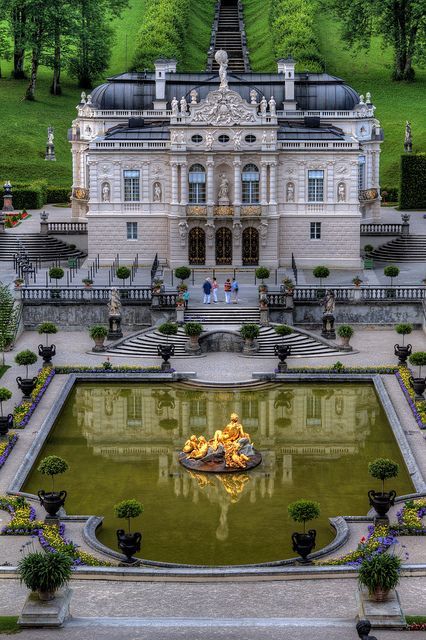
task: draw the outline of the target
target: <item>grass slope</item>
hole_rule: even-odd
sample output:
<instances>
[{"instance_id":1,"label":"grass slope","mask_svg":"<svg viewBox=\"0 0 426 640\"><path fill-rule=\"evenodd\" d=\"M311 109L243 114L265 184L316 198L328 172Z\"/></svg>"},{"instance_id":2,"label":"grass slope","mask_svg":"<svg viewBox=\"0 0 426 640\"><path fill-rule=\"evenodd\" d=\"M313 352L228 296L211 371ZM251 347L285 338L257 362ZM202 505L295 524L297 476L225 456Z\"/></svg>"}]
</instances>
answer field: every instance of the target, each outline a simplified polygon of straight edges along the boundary
<instances>
[{"instance_id":1,"label":"grass slope","mask_svg":"<svg viewBox=\"0 0 426 640\"><path fill-rule=\"evenodd\" d=\"M182 66L185 71L200 71L205 70L207 61L207 52L209 45L212 25L214 14L215 0L197 0L192 5L192 11L189 17L185 57Z\"/></svg>"},{"instance_id":2,"label":"grass slope","mask_svg":"<svg viewBox=\"0 0 426 640\"><path fill-rule=\"evenodd\" d=\"M18 626L17 622L18 618L17 616L0 616L0 634L10 635L21 632L22 629Z\"/></svg>"},{"instance_id":3,"label":"grass slope","mask_svg":"<svg viewBox=\"0 0 426 640\"><path fill-rule=\"evenodd\" d=\"M270 31L269 20L271 0L245 0L243 5L244 7L244 21L248 44L250 64L253 71L275 72L277 68L274 58L273 47Z\"/></svg>"}]
</instances>

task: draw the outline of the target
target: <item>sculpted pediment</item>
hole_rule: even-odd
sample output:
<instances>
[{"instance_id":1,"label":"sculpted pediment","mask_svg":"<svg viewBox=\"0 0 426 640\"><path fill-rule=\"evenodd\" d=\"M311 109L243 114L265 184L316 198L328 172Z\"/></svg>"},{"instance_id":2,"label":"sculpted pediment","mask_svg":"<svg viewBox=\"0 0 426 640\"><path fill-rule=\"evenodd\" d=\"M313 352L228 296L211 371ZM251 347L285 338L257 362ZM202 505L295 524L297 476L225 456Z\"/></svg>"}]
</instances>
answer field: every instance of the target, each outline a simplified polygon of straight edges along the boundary
<instances>
[{"instance_id":1,"label":"sculpted pediment","mask_svg":"<svg viewBox=\"0 0 426 640\"><path fill-rule=\"evenodd\" d=\"M260 123L260 119L257 114L257 105L248 104L238 93L230 90L217 90L209 93L206 98L196 105L191 105L191 113L189 120L189 124L200 124L218 126L228 126Z\"/></svg>"}]
</instances>

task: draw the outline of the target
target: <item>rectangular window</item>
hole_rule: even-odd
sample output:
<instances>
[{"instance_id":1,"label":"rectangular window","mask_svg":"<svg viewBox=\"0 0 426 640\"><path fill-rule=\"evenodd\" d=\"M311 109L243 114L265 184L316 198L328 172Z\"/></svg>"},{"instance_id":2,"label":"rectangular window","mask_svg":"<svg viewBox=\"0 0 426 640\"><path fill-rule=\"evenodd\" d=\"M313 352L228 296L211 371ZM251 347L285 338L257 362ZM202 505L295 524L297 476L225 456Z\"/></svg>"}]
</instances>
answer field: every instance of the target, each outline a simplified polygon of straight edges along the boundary
<instances>
[{"instance_id":1,"label":"rectangular window","mask_svg":"<svg viewBox=\"0 0 426 640\"><path fill-rule=\"evenodd\" d=\"M315 240L317 240L321 239L321 223L319 222L311 222L310 225L310 239Z\"/></svg>"},{"instance_id":2,"label":"rectangular window","mask_svg":"<svg viewBox=\"0 0 426 640\"><path fill-rule=\"evenodd\" d=\"M365 177L366 161L366 157L364 156L359 156L358 161L358 189L360 190L364 190L365 188Z\"/></svg>"},{"instance_id":3,"label":"rectangular window","mask_svg":"<svg viewBox=\"0 0 426 640\"><path fill-rule=\"evenodd\" d=\"M323 202L324 180L324 171L320 170L308 170L308 202Z\"/></svg>"},{"instance_id":4,"label":"rectangular window","mask_svg":"<svg viewBox=\"0 0 426 640\"><path fill-rule=\"evenodd\" d=\"M128 202L131 201L140 201L140 174L139 170L126 170L123 172L124 184L124 201Z\"/></svg>"},{"instance_id":5,"label":"rectangular window","mask_svg":"<svg viewBox=\"0 0 426 640\"><path fill-rule=\"evenodd\" d=\"M127 239L130 240L135 240L138 238L137 229L137 222L127 222Z\"/></svg>"}]
</instances>

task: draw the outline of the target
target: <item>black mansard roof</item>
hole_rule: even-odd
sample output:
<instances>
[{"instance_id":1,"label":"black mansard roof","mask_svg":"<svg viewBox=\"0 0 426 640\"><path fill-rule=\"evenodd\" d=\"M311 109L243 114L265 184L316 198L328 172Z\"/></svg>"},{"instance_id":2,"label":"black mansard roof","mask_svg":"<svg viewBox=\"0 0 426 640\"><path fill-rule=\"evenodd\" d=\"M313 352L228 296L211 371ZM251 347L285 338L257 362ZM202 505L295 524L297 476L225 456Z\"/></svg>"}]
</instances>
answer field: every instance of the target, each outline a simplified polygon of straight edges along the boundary
<instances>
[{"instance_id":1,"label":"black mansard roof","mask_svg":"<svg viewBox=\"0 0 426 640\"><path fill-rule=\"evenodd\" d=\"M92 93L92 103L96 108L108 110L137 110L152 109L155 96L155 77L152 72L140 73L123 73L107 79L107 82L94 89ZM326 74L297 73L295 77L295 97L299 110L351 110L360 101L357 92L340 78ZM250 73L228 73L229 88L239 93L246 101L250 102L250 90L255 89L259 95L268 98L273 95L279 108L284 100L284 74ZM179 100L184 95L189 102L190 91L196 88L199 100L204 99L210 91L218 88L219 80L217 73L202 72L198 73L166 73L166 98L169 107L174 96Z\"/></svg>"}]
</instances>

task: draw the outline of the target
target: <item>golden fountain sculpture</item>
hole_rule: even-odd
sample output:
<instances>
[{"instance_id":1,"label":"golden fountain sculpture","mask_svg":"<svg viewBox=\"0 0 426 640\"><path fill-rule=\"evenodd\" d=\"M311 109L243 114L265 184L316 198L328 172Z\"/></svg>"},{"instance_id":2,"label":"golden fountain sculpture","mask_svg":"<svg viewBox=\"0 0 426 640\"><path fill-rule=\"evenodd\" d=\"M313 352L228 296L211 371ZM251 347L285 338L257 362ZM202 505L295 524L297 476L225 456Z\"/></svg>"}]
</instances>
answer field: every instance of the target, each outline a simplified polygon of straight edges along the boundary
<instances>
[{"instance_id":1,"label":"golden fountain sculpture","mask_svg":"<svg viewBox=\"0 0 426 640\"><path fill-rule=\"evenodd\" d=\"M230 421L222 430L216 430L214 436L209 441L203 436L192 435L186 442L179 456L179 460L182 465L191 470L218 473L234 472L248 470L260 464L262 458L260 453L255 450L249 434L245 433L237 413L232 413Z\"/></svg>"}]
</instances>

